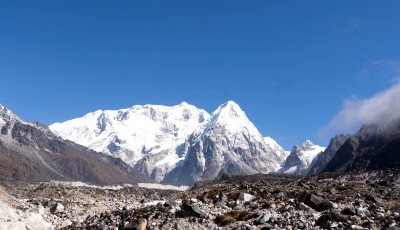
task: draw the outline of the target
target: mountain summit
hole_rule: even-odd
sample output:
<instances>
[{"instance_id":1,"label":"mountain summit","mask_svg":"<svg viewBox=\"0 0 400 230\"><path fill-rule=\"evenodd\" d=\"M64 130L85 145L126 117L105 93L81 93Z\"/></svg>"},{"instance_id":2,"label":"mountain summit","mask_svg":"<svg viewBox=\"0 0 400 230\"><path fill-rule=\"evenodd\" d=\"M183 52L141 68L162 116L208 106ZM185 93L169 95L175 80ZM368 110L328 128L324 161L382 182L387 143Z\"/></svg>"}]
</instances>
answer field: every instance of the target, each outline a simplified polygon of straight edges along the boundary
<instances>
[{"instance_id":1,"label":"mountain summit","mask_svg":"<svg viewBox=\"0 0 400 230\"><path fill-rule=\"evenodd\" d=\"M306 140L300 147L296 146L294 146L290 154L287 158L284 165L283 166L279 171L279 172L284 173L286 173L302 175L306 174L309 167L314 159L315 158L322 152L327 148L323 147L313 144L310 140Z\"/></svg>"},{"instance_id":2,"label":"mountain summit","mask_svg":"<svg viewBox=\"0 0 400 230\"><path fill-rule=\"evenodd\" d=\"M241 108L234 101L230 101L218 107L216 111L212 113L210 119L196 130L189 138L184 149L186 157L178 165L175 169L168 173L163 181L166 183L181 184L192 184L196 181L201 180L211 180L221 173L245 174L266 173L275 171L280 167L281 159L281 152L274 149L269 145L265 143L264 139L256 128L249 120Z\"/></svg>"}]
</instances>

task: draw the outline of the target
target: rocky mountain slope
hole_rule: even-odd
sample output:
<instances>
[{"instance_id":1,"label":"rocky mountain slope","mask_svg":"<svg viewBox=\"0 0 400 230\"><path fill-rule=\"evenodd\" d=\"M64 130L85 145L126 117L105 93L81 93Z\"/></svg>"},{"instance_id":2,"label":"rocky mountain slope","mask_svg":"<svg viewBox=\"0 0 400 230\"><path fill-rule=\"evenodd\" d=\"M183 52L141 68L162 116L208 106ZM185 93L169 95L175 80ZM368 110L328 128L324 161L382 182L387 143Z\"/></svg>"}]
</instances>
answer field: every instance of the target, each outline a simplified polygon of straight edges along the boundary
<instances>
[{"instance_id":1,"label":"rocky mountain slope","mask_svg":"<svg viewBox=\"0 0 400 230\"><path fill-rule=\"evenodd\" d=\"M98 151L104 152L120 158L131 165L137 170L142 172L158 182L191 183L195 180L212 179L221 171L244 173L270 172L278 169L287 156L284 150L274 141L270 138L263 139L258 131L237 104L231 101L219 107L211 116L206 112L186 103L171 107L154 105L136 106L126 109L111 111L97 111L76 119L62 123L57 123L50 126L51 130L61 137L78 143ZM175 178L178 174L182 174L186 179ZM190 171L185 172L184 168ZM164 178L167 174L169 178Z\"/></svg>"},{"instance_id":2,"label":"rocky mountain slope","mask_svg":"<svg viewBox=\"0 0 400 230\"><path fill-rule=\"evenodd\" d=\"M128 183L135 183L150 180L143 175L137 173L128 165L121 160L89 149L71 142L62 140L54 134L45 126L38 123L25 122L2 105L0 105L0 180L46 181L52 180L75 181L82 181L99 184Z\"/></svg>"},{"instance_id":3,"label":"rocky mountain slope","mask_svg":"<svg viewBox=\"0 0 400 230\"><path fill-rule=\"evenodd\" d=\"M327 163L322 172L332 172L361 171L385 168L400 168L400 123L399 121L389 126L381 126L372 124L363 126L357 133L349 137L337 151L333 158Z\"/></svg>"},{"instance_id":4,"label":"rocky mountain slope","mask_svg":"<svg viewBox=\"0 0 400 230\"><path fill-rule=\"evenodd\" d=\"M313 144L310 140L306 140L301 146L294 146L292 150L287 158L282 168L277 172L282 173L286 173L300 175L305 175L307 172L314 159L318 157L326 148L318 145Z\"/></svg>"},{"instance_id":5,"label":"rocky mountain slope","mask_svg":"<svg viewBox=\"0 0 400 230\"><path fill-rule=\"evenodd\" d=\"M306 175L314 175L322 171L326 165L333 157L337 151L343 144L347 139L350 135L346 135L340 134L331 139L329 144L327 148L321 153L316 156L309 167L307 171Z\"/></svg>"},{"instance_id":6,"label":"rocky mountain slope","mask_svg":"<svg viewBox=\"0 0 400 230\"><path fill-rule=\"evenodd\" d=\"M375 124L364 125L355 135L350 136L336 152L332 159L327 163L322 172L332 172L361 171L385 168L400 168L400 121L399 121L387 126L383 126Z\"/></svg>"},{"instance_id":7,"label":"rocky mountain slope","mask_svg":"<svg viewBox=\"0 0 400 230\"><path fill-rule=\"evenodd\" d=\"M175 184L192 184L196 181L211 180L221 173L246 174L264 173L273 172L280 168L280 164L284 161L285 152L281 150L278 150L272 146L266 144L263 138L254 125L248 119L245 114L236 103L229 101L219 107L216 111L212 113L208 122L198 128L189 138L186 149L185 159L179 163L177 167L167 174L163 182Z\"/></svg>"}]
</instances>

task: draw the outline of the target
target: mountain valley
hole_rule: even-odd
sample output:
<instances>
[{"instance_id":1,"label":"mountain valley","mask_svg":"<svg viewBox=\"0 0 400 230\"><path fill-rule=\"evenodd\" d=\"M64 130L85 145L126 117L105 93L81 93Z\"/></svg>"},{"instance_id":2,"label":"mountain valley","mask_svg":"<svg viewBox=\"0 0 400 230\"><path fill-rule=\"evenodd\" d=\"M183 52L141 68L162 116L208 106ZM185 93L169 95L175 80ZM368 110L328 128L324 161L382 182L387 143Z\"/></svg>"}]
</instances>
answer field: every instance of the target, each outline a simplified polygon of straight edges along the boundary
<instances>
[{"instance_id":1,"label":"mountain valley","mask_svg":"<svg viewBox=\"0 0 400 230\"><path fill-rule=\"evenodd\" d=\"M376 124L366 124L355 135L336 135L326 148L307 140L299 146L294 146L291 152L285 151L272 137L263 137L236 102L228 101L220 106L211 114L186 103L170 107L154 105L134 106L127 109L111 111L97 111L76 119L52 125L48 127L37 122L25 122L4 106L0 107L0 228L9 229L223 229L400 229L400 223L400 127L397 123L383 127ZM183 185L187 187L175 187L170 185Z\"/></svg>"}]
</instances>

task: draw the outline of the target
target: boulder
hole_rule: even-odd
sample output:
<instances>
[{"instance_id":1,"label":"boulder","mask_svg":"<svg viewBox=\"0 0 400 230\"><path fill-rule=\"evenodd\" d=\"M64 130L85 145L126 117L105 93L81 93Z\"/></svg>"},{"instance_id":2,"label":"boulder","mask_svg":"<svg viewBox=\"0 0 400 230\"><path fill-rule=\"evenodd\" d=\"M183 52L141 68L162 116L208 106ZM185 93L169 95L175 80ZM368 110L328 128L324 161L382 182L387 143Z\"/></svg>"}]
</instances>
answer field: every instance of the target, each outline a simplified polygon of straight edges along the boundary
<instances>
[{"instance_id":1,"label":"boulder","mask_svg":"<svg viewBox=\"0 0 400 230\"><path fill-rule=\"evenodd\" d=\"M349 215L353 216L356 215L356 209L353 207L346 207L348 208L344 208L341 213L345 215Z\"/></svg>"},{"instance_id":2,"label":"boulder","mask_svg":"<svg viewBox=\"0 0 400 230\"><path fill-rule=\"evenodd\" d=\"M54 214L59 213L65 212L64 211L64 206L60 203L58 203L54 205L50 208L50 212Z\"/></svg>"},{"instance_id":3,"label":"boulder","mask_svg":"<svg viewBox=\"0 0 400 230\"><path fill-rule=\"evenodd\" d=\"M271 214L269 211L264 211L266 212L262 212L258 213L258 216L255 221L256 224L263 224L267 223L270 219L272 215Z\"/></svg>"},{"instance_id":4,"label":"boulder","mask_svg":"<svg viewBox=\"0 0 400 230\"><path fill-rule=\"evenodd\" d=\"M136 219L128 223L124 228L124 229L129 230L146 230L148 222L146 219L142 218L138 219Z\"/></svg>"},{"instance_id":5,"label":"boulder","mask_svg":"<svg viewBox=\"0 0 400 230\"><path fill-rule=\"evenodd\" d=\"M197 204L191 204L190 201L185 200L182 202L181 209L178 213L177 211L177 216L184 217L192 216L197 217L204 218L208 217L208 214L202 210L200 208Z\"/></svg>"},{"instance_id":6,"label":"boulder","mask_svg":"<svg viewBox=\"0 0 400 230\"><path fill-rule=\"evenodd\" d=\"M342 222L346 221L346 217L344 215L337 212L331 212L324 214L319 217L316 222L316 225L325 228L330 229L331 227L331 222Z\"/></svg>"},{"instance_id":7,"label":"boulder","mask_svg":"<svg viewBox=\"0 0 400 230\"><path fill-rule=\"evenodd\" d=\"M245 202L247 202L251 201L255 199L255 196L254 196L250 194L241 192L238 197L237 200Z\"/></svg>"},{"instance_id":8,"label":"boulder","mask_svg":"<svg viewBox=\"0 0 400 230\"><path fill-rule=\"evenodd\" d=\"M333 208L333 204L330 201L323 198L319 196L306 192L300 192L302 193L298 194L297 199L298 202L302 202L317 211L324 211Z\"/></svg>"}]
</instances>

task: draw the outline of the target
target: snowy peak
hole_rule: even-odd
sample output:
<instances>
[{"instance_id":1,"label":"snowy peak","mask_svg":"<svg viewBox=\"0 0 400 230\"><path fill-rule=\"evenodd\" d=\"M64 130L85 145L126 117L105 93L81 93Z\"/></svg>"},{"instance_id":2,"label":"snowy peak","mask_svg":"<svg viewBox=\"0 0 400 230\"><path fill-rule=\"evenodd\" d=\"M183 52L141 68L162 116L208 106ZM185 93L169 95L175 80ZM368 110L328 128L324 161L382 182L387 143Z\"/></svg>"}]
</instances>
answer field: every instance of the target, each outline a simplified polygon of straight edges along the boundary
<instances>
[{"instance_id":1,"label":"snowy peak","mask_svg":"<svg viewBox=\"0 0 400 230\"><path fill-rule=\"evenodd\" d=\"M215 111L210 115L216 120L221 121L225 121L243 119L247 119L247 118L244 112L240 107L238 104L233 101L229 101L219 106L216 111Z\"/></svg>"},{"instance_id":2,"label":"snowy peak","mask_svg":"<svg viewBox=\"0 0 400 230\"><path fill-rule=\"evenodd\" d=\"M238 104L232 101L229 101L219 106L212 114L210 118L206 123L205 128L200 126L196 133L208 134L218 132L222 134L230 136L241 133L256 135L258 139L262 139L261 135L257 129L253 124L247 117L245 113Z\"/></svg>"},{"instance_id":3,"label":"snowy peak","mask_svg":"<svg viewBox=\"0 0 400 230\"><path fill-rule=\"evenodd\" d=\"M317 146L313 144L311 140L306 140L301 146L300 148L304 150L310 150L314 148L315 147Z\"/></svg>"},{"instance_id":4,"label":"snowy peak","mask_svg":"<svg viewBox=\"0 0 400 230\"><path fill-rule=\"evenodd\" d=\"M298 154L303 161L304 159L307 163L309 165L314 158L320 153L324 151L326 148L327 147L322 147L318 145L314 144L309 140L307 140L296 150L296 154Z\"/></svg>"},{"instance_id":5,"label":"snowy peak","mask_svg":"<svg viewBox=\"0 0 400 230\"><path fill-rule=\"evenodd\" d=\"M210 119L206 122L204 126L199 126L194 133L190 136L188 145L185 151L185 159L173 170L167 173L163 181L164 183L183 184L192 185L195 181L204 180L212 180L221 173L246 174L264 173L273 172L279 169L286 156L285 151L273 140L269 138L264 139L257 129L247 117L239 105L232 101L228 101L220 106L211 115Z\"/></svg>"},{"instance_id":6,"label":"snowy peak","mask_svg":"<svg viewBox=\"0 0 400 230\"><path fill-rule=\"evenodd\" d=\"M0 131L3 133L5 133L8 128L12 127L15 122L18 121L22 123L25 123L15 114L12 111L0 104Z\"/></svg>"},{"instance_id":7,"label":"snowy peak","mask_svg":"<svg viewBox=\"0 0 400 230\"><path fill-rule=\"evenodd\" d=\"M227 101L227 102L219 106L215 112L213 114L214 116L218 114L219 115L221 116L226 115L235 117L239 117L241 114L242 116L244 115L244 111L242 110L238 104L233 101Z\"/></svg>"},{"instance_id":8,"label":"snowy peak","mask_svg":"<svg viewBox=\"0 0 400 230\"><path fill-rule=\"evenodd\" d=\"M7 121L8 121L13 118L16 119L20 120L20 118L12 112L12 111L5 107L1 104L0 105L0 119Z\"/></svg>"},{"instance_id":9,"label":"snowy peak","mask_svg":"<svg viewBox=\"0 0 400 230\"><path fill-rule=\"evenodd\" d=\"M162 179L164 173L174 167L182 157L177 152L178 147L183 144L190 134L200 125L209 120L210 116L207 112L185 102L174 106L152 105L136 105L126 109L114 110L100 110L84 115L86 116L61 123L56 123L50 126L51 130L61 137L73 141L97 151L106 153L120 158L137 169L157 180Z\"/></svg>"},{"instance_id":10,"label":"snowy peak","mask_svg":"<svg viewBox=\"0 0 400 230\"><path fill-rule=\"evenodd\" d=\"M211 115L205 111L185 102L174 106L152 105L136 105L126 109L114 110L99 110L76 119L51 125L51 130L61 137L78 143L92 149L118 157L158 182L165 181L166 174L175 183L191 183L198 180L213 179L220 171L243 174L277 171L288 154L271 138L267 138L268 144L237 103L229 101L219 106ZM188 174L195 172L185 179L179 178L184 174Z\"/></svg>"},{"instance_id":11,"label":"snowy peak","mask_svg":"<svg viewBox=\"0 0 400 230\"><path fill-rule=\"evenodd\" d=\"M315 158L322 152L327 148L314 144L311 140L306 140L300 147L296 146L294 146L289 156L288 156L284 165L280 172L295 174L304 174L306 173L314 158Z\"/></svg>"}]
</instances>

